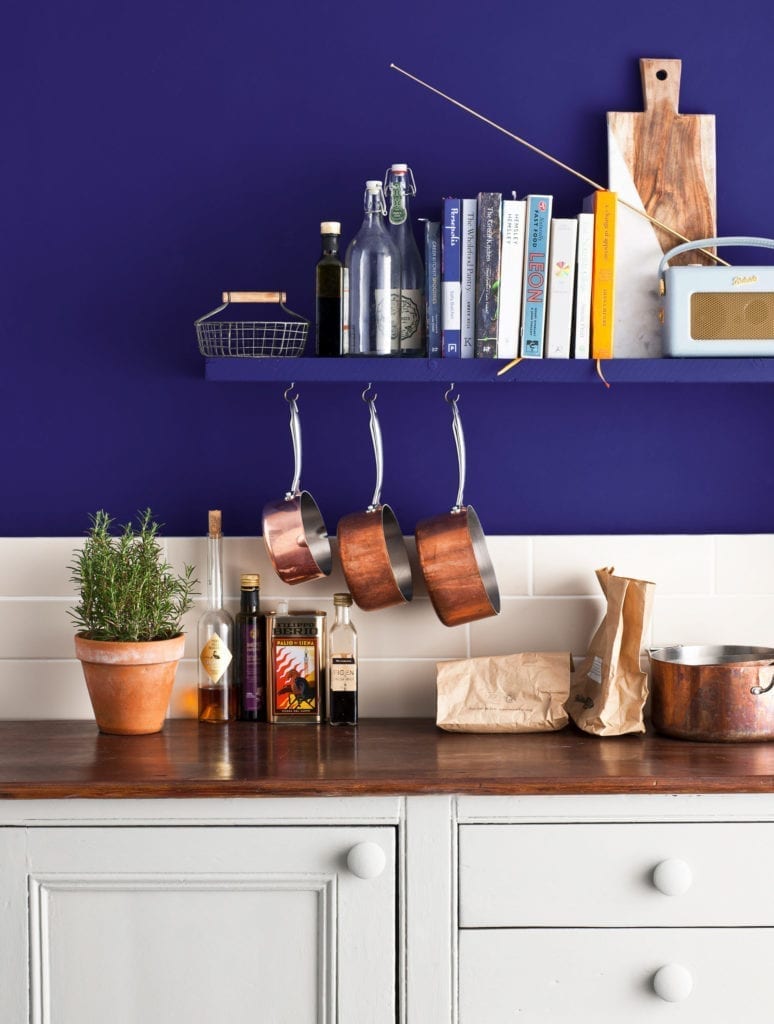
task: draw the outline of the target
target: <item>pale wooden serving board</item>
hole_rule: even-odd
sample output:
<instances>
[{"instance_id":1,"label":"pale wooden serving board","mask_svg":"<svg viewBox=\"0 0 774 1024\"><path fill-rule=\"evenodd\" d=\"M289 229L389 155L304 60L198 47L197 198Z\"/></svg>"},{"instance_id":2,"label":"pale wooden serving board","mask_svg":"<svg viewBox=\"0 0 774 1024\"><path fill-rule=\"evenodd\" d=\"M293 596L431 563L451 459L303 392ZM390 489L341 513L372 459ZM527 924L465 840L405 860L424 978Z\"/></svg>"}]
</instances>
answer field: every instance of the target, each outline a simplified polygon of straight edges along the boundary
<instances>
[{"instance_id":1,"label":"pale wooden serving board","mask_svg":"<svg viewBox=\"0 0 774 1024\"><path fill-rule=\"evenodd\" d=\"M641 112L608 112L608 186L630 205L649 214L691 240L716 236L715 115L688 115L678 113L681 60L642 58L640 64L645 109ZM616 247L615 337L614 356L619 357L653 358L662 355L661 329L659 324L658 265L663 253L681 243L681 239L652 225L648 220L619 203ZM674 261L712 263L711 257L692 252Z\"/></svg>"},{"instance_id":2,"label":"pale wooden serving board","mask_svg":"<svg viewBox=\"0 0 774 1024\"><path fill-rule=\"evenodd\" d=\"M640 64L644 103L644 112L611 112L607 114L608 144L617 147L630 174L645 211L651 216L675 229L691 241L716 235L716 175L715 116L708 114L682 114L678 112L681 66L681 60L642 58ZM659 229L655 229L663 253L679 243L680 239ZM685 256L686 261L712 263L711 258L693 252ZM609 187L616 191L616 182L611 181Z\"/></svg>"}]
</instances>

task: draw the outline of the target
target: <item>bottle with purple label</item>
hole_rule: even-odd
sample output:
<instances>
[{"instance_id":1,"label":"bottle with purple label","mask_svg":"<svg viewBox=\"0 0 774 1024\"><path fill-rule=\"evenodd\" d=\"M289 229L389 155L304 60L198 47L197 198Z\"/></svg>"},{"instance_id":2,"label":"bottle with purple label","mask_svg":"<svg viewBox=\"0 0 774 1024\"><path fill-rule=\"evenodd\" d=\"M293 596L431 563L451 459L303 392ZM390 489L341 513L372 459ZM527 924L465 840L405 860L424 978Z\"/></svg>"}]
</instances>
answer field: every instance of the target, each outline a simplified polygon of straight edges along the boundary
<instances>
[{"instance_id":1,"label":"bottle with purple label","mask_svg":"<svg viewBox=\"0 0 774 1024\"><path fill-rule=\"evenodd\" d=\"M265 720L265 687L263 645L263 623L259 610L260 574L242 574L241 579L241 599L240 610L235 619L235 651L237 703L237 719L244 721L254 721Z\"/></svg>"}]
</instances>

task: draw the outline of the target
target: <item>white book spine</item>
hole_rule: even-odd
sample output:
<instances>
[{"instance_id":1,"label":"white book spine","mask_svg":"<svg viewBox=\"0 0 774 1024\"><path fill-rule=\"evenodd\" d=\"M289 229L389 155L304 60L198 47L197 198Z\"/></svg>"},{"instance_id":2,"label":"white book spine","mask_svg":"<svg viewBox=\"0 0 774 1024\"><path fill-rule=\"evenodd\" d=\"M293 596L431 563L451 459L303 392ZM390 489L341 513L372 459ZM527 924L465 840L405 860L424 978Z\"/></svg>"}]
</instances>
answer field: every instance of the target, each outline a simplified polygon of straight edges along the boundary
<instances>
[{"instance_id":1,"label":"white book spine","mask_svg":"<svg viewBox=\"0 0 774 1024\"><path fill-rule=\"evenodd\" d=\"M578 229L576 279L575 318L573 354L575 358L590 358L590 329L594 220L593 213L579 213L577 217Z\"/></svg>"},{"instance_id":2,"label":"white book spine","mask_svg":"<svg viewBox=\"0 0 774 1024\"><path fill-rule=\"evenodd\" d=\"M550 258L545 355L550 358L569 358L572 332L573 306L576 267L577 219L554 218L551 224Z\"/></svg>"},{"instance_id":3,"label":"white book spine","mask_svg":"<svg viewBox=\"0 0 774 1024\"><path fill-rule=\"evenodd\" d=\"M510 359L519 356L520 323L521 319L526 211L526 201L512 199L502 201L502 241L497 348L497 357Z\"/></svg>"},{"instance_id":4,"label":"white book spine","mask_svg":"<svg viewBox=\"0 0 774 1024\"><path fill-rule=\"evenodd\" d=\"M476 297L475 293L476 277L476 239L477 217L477 199L462 199L461 224L461 257L462 261L461 282L461 358L473 358L475 353L475 331Z\"/></svg>"}]
</instances>

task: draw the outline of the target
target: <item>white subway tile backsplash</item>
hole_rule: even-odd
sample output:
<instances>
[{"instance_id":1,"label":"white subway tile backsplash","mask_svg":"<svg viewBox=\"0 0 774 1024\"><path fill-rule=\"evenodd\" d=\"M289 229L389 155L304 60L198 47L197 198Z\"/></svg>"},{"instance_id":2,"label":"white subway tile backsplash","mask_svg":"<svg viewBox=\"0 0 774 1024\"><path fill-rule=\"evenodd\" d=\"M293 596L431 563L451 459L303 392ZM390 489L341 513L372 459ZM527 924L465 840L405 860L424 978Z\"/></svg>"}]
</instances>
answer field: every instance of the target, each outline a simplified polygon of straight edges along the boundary
<instances>
[{"instance_id":1,"label":"white subway tile backsplash","mask_svg":"<svg viewBox=\"0 0 774 1024\"><path fill-rule=\"evenodd\" d=\"M501 615L470 624L471 644L470 656L500 655L528 651L556 651L583 652L603 615L604 603L600 598L558 598L525 598L503 599Z\"/></svg>"},{"instance_id":2,"label":"white subway tile backsplash","mask_svg":"<svg viewBox=\"0 0 774 1024\"><path fill-rule=\"evenodd\" d=\"M384 661L362 660L359 669L359 691L358 695L359 713L362 717L434 717L436 708L436 680L437 664L436 660L407 660L397 659Z\"/></svg>"},{"instance_id":3,"label":"white subway tile backsplash","mask_svg":"<svg viewBox=\"0 0 774 1024\"><path fill-rule=\"evenodd\" d=\"M65 600L31 599L19 599L0 600L0 658L45 658L69 658L74 656L73 643L74 628L67 613L71 602Z\"/></svg>"},{"instance_id":4,"label":"white subway tile backsplash","mask_svg":"<svg viewBox=\"0 0 774 1024\"><path fill-rule=\"evenodd\" d=\"M509 536L487 537L487 549L491 559L502 596L525 596L531 593L531 571L532 541L529 537Z\"/></svg>"},{"instance_id":5,"label":"white subway tile backsplash","mask_svg":"<svg viewBox=\"0 0 774 1024\"><path fill-rule=\"evenodd\" d=\"M716 538L717 561L716 566L716 591L722 594L774 594L774 535L723 535Z\"/></svg>"},{"instance_id":6,"label":"white subway tile backsplash","mask_svg":"<svg viewBox=\"0 0 774 1024\"><path fill-rule=\"evenodd\" d=\"M757 645L774 647L774 596L744 595L700 595L691 597L664 596L655 601L652 633L653 645L658 646L680 643L710 645L725 644Z\"/></svg>"},{"instance_id":7,"label":"white subway tile backsplash","mask_svg":"<svg viewBox=\"0 0 774 1024\"><path fill-rule=\"evenodd\" d=\"M72 595L69 566L72 561L73 550L83 538L0 538L0 597L63 597Z\"/></svg>"},{"instance_id":8,"label":"white subway tile backsplash","mask_svg":"<svg viewBox=\"0 0 774 1024\"><path fill-rule=\"evenodd\" d=\"M410 603L374 612L363 612L353 607L351 618L358 632L360 656L371 658L430 658L437 659L467 656L467 633L465 627L447 627L441 623L428 599L417 598Z\"/></svg>"},{"instance_id":9,"label":"white subway tile backsplash","mask_svg":"<svg viewBox=\"0 0 774 1024\"><path fill-rule=\"evenodd\" d=\"M537 537L533 539L534 557L534 594L539 595L596 595L601 592L594 573L597 568L612 566L619 575L656 582L657 593L708 593L712 587L714 538L709 536L656 535L638 536L613 536L577 536Z\"/></svg>"},{"instance_id":10,"label":"white subway tile backsplash","mask_svg":"<svg viewBox=\"0 0 774 1024\"><path fill-rule=\"evenodd\" d=\"M94 718L80 663L75 660L19 660L5 656L0 661L0 719L87 719Z\"/></svg>"},{"instance_id":11,"label":"white subway tile backsplash","mask_svg":"<svg viewBox=\"0 0 774 1024\"><path fill-rule=\"evenodd\" d=\"M612 564L620 574L654 580L656 587L650 643L728 643L774 645L774 534L743 536L636 536L490 537L487 542L503 598L501 615L462 627L445 628L436 617L421 579L413 537L406 538L414 571L415 595L413 602L379 612L351 612L360 635L361 663L360 709L363 716L433 716L437 661L526 650L567 650L580 657L603 616L604 604L593 569ZM81 538L0 538L0 718L92 718L80 664L73 657L73 628L66 611L72 604L68 565ZM238 611L240 573L253 570L262 573L262 607L270 610L284 597L292 610L321 609L333 618L332 594L346 587L333 538L334 566L330 577L294 588L281 583L274 572L260 536L223 539L226 604L233 615ZM206 544L203 538L167 538L166 555L176 571L193 562L200 582L200 595L184 623L188 639L168 712L172 717L195 717L197 664L196 622L206 603Z\"/></svg>"}]
</instances>

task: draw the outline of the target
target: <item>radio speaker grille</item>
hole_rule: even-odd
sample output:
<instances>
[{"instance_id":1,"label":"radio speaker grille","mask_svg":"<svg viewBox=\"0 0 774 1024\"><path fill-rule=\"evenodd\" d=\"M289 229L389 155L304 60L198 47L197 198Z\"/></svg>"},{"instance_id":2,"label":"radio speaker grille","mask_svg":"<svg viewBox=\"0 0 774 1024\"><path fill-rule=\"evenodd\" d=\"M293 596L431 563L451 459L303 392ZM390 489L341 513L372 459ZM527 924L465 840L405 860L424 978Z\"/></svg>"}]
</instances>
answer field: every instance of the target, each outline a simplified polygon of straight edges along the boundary
<instances>
[{"instance_id":1,"label":"radio speaker grille","mask_svg":"<svg viewBox=\"0 0 774 1024\"><path fill-rule=\"evenodd\" d=\"M690 316L690 331L692 339L700 341L727 340L774 340L774 292L734 292L722 293L716 292L704 293L696 292L691 295Z\"/></svg>"}]
</instances>

